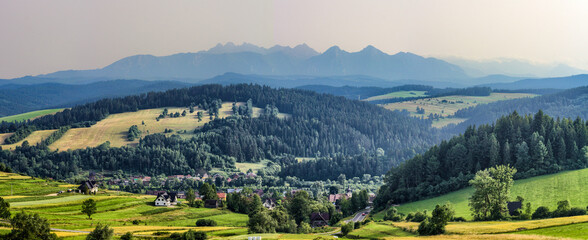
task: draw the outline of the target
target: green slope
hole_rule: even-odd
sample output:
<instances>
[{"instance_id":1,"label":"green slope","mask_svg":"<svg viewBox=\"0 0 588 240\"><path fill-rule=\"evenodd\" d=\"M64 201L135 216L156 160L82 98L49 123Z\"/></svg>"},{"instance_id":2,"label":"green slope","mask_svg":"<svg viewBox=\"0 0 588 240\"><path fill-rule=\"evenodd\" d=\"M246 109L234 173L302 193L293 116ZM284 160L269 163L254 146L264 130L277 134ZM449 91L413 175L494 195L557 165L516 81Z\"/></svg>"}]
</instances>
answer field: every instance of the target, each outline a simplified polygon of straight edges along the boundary
<instances>
[{"instance_id":1,"label":"green slope","mask_svg":"<svg viewBox=\"0 0 588 240\"><path fill-rule=\"evenodd\" d=\"M16 115L8 116L4 117L0 117L0 122L4 121L8 122L21 121L25 120L32 119L42 116L55 113L63 110L63 108L60 108L56 109L48 109L36 111L29 112Z\"/></svg>"},{"instance_id":2,"label":"green slope","mask_svg":"<svg viewBox=\"0 0 588 240\"><path fill-rule=\"evenodd\" d=\"M585 208L588 204L588 191L585 190L588 185L588 169L568 171L555 174L540 176L527 179L515 180L515 182L510 195L513 200L518 196L522 196L526 201L531 202L533 210L540 206L548 206L551 210L555 209L558 201L568 199L573 206ZM471 220L471 214L468 205L468 199L473 192L473 188L467 188L437 197L405 204L397 207L400 212L407 213L425 209L430 213L436 204L442 204L450 201L453 206L457 215ZM383 212L376 214L376 218L383 217Z\"/></svg>"}]
</instances>

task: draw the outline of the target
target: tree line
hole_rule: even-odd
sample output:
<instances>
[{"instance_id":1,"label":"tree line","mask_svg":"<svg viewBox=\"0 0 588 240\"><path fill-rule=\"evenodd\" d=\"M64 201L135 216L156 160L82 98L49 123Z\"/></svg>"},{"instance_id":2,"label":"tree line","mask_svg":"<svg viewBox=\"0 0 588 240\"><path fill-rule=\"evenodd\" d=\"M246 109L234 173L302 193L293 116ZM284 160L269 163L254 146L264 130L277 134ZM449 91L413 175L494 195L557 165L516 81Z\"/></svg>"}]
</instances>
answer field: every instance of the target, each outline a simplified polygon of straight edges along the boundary
<instances>
[{"instance_id":1,"label":"tree line","mask_svg":"<svg viewBox=\"0 0 588 240\"><path fill-rule=\"evenodd\" d=\"M498 119L493 125L469 126L464 133L442 142L438 145L390 170L386 176L385 185L380 188L375 204L381 208L390 203L402 203L440 195L466 187L477 171L498 165L507 165L514 166L518 171L514 178L524 178L566 170L584 168L588 166L588 123L579 118L573 119L566 118L554 119L539 111L534 115L520 115L516 112Z\"/></svg>"}]
</instances>

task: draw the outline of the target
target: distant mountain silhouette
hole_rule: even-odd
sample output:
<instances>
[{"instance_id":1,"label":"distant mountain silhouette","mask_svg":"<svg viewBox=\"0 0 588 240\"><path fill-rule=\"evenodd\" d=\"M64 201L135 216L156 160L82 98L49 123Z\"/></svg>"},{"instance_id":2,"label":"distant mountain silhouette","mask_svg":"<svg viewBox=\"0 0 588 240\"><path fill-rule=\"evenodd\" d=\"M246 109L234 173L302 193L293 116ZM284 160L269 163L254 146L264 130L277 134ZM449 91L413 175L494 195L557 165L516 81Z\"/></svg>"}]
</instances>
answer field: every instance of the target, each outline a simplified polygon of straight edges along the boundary
<instances>
[{"instance_id":1,"label":"distant mountain silhouette","mask_svg":"<svg viewBox=\"0 0 588 240\"><path fill-rule=\"evenodd\" d=\"M489 75L504 75L528 78L538 78L557 77L584 74L588 73L588 71L572 67L565 64L547 64L535 63L523 60L505 58L501 58L486 60L474 60L452 57L445 57L443 60L461 67L469 76L476 77L481 77Z\"/></svg>"},{"instance_id":2,"label":"distant mountain silhouette","mask_svg":"<svg viewBox=\"0 0 588 240\"><path fill-rule=\"evenodd\" d=\"M75 70L61 71L39 76L43 78L60 79L133 79L156 80L180 80L184 79L199 80L210 78L230 72L244 74L282 76L294 75L316 76L314 77L357 75L369 76L389 80L444 80L457 81L469 78L460 67L435 58L426 58L410 53L401 52L393 55L386 54L371 45L358 52L347 52L335 46L320 54L304 44L293 47L275 46L268 49L249 44L237 45L230 43L224 45L220 44L208 50L195 53L180 53L168 56L138 55L127 57L117 61L101 69L89 70Z\"/></svg>"},{"instance_id":3,"label":"distant mountain silhouette","mask_svg":"<svg viewBox=\"0 0 588 240\"><path fill-rule=\"evenodd\" d=\"M549 78L529 79L525 79L517 81L510 83L502 83L484 84L481 86L488 86L494 89L507 89L511 90L518 89L545 89L549 88L554 89L566 89L579 87L588 85L588 74L583 74L581 75L577 75L565 77Z\"/></svg>"}]
</instances>

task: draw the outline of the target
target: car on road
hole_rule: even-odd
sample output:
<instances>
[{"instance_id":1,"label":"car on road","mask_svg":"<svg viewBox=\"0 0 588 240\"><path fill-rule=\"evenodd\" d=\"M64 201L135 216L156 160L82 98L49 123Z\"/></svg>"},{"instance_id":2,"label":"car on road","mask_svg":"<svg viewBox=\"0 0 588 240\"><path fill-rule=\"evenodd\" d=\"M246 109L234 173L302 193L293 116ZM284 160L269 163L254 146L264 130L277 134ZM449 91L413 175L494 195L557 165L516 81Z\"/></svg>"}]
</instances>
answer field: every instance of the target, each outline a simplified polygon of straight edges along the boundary
<instances>
[{"instance_id":1,"label":"car on road","mask_svg":"<svg viewBox=\"0 0 588 240\"><path fill-rule=\"evenodd\" d=\"M363 214L362 212L362 216L365 216L366 215L365 211Z\"/></svg>"}]
</instances>

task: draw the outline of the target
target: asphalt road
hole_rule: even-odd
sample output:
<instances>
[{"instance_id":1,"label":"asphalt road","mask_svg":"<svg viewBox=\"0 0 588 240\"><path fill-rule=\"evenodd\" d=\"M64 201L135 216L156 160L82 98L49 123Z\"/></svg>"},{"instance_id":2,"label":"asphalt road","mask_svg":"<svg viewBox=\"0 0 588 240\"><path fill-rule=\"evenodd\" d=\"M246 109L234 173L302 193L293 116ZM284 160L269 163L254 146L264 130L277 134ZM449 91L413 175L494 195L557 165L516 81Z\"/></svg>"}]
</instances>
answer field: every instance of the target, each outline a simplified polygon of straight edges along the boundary
<instances>
[{"instance_id":1,"label":"asphalt road","mask_svg":"<svg viewBox=\"0 0 588 240\"><path fill-rule=\"evenodd\" d=\"M357 213L356 214L350 221L355 222L360 222L364 220L368 215L371 210L371 207L370 209L366 209L361 211ZM362 214L366 213L365 214L365 215Z\"/></svg>"}]
</instances>

